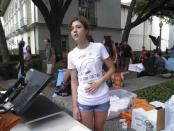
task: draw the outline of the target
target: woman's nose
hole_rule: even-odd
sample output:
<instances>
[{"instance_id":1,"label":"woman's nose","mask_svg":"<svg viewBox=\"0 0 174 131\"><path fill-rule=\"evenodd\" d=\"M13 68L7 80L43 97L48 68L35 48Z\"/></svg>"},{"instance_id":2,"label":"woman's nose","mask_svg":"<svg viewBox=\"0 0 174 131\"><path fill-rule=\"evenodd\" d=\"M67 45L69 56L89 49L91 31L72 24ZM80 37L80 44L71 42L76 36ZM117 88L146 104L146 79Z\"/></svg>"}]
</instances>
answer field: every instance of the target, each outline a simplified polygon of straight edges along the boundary
<instances>
[{"instance_id":1,"label":"woman's nose","mask_svg":"<svg viewBox=\"0 0 174 131\"><path fill-rule=\"evenodd\" d=\"M74 26L73 32L77 32L77 28L75 27Z\"/></svg>"}]
</instances>

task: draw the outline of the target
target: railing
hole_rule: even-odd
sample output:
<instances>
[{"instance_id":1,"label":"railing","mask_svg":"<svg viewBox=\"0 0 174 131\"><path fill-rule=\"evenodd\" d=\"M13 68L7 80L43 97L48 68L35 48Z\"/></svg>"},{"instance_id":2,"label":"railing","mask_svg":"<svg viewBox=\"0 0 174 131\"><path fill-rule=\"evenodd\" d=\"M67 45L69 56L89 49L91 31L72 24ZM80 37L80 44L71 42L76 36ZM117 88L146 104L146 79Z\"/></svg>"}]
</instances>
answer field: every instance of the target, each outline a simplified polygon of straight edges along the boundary
<instances>
[{"instance_id":1,"label":"railing","mask_svg":"<svg viewBox=\"0 0 174 131\"><path fill-rule=\"evenodd\" d=\"M15 23L15 25L14 29L17 30L19 28L19 24L17 23Z\"/></svg>"},{"instance_id":2,"label":"railing","mask_svg":"<svg viewBox=\"0 0 174 131\"><path fill-rule=\"evenodd\" d=\"M20 21L20 27L23 27L29 25L31 22L31 18L21 18Z\"/></svg>"},{"instance_id":3,"label":"railing","mask_svg":"<svg viewBox=\"0 0 174 131\"><path fill-rule=\"evenodd\" d=\"M89 20L90 25L95 26L97 25L97 18L95 17L91 17L87 20Z\"/></svg>"}]
</instances>

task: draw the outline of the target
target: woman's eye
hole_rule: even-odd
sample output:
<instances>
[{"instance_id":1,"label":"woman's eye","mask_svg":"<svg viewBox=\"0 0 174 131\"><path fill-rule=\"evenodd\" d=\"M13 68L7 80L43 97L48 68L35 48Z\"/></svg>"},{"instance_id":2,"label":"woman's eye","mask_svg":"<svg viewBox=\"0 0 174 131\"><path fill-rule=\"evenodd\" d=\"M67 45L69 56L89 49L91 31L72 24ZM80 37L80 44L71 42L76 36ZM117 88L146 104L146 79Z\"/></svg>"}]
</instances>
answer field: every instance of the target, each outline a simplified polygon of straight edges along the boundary
<instances>
[{"instance_id":1,"label":"woman's eye","mask_svg":"<svg viewBox=\"0 0 174 131\"><path fill-rule=\"evenodd\" d=\"M81 26L77 26L78 29L82 27Z\"/></svg>"}]
</instances>

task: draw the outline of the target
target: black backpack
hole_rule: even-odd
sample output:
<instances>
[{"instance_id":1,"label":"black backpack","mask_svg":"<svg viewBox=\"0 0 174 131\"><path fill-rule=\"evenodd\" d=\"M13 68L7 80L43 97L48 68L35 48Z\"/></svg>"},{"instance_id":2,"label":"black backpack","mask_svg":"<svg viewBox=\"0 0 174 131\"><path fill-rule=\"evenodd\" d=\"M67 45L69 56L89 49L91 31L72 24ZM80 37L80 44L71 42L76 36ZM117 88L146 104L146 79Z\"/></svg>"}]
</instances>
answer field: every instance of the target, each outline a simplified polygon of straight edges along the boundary
<instances>
[{"instance_id":1,"label":"black backpack","mask_svg":"<svg viewBox=\"0 0 174 131\"><path fill-rule=\"evenodd\" d=\"M55 93L60 96L65 96L63 97L71 95L71 81L67 81L66 83L61 83L61 85L56 87Z\"/></svg>"}]
</instances>

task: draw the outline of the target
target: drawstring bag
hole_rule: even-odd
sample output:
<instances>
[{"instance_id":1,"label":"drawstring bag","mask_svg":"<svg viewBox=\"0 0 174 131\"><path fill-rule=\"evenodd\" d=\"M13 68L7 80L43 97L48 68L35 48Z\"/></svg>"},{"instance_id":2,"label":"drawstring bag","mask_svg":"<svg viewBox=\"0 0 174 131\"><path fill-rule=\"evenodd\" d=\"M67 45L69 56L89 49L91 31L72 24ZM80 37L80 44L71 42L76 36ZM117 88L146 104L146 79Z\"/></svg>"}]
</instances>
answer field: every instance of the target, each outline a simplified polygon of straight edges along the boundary
<instances>
[{"instance_id":1,"label":"drawstring bag","mask_svg":"<svg viewBox=\"0 0 174 131\"><path fill-rule=\"evenodd\" d=\"M123 86L123 82L121 74L121 72L116 72L114 75L114 87L117 88L122 88Z\"/></svg>"}]
</instances>

